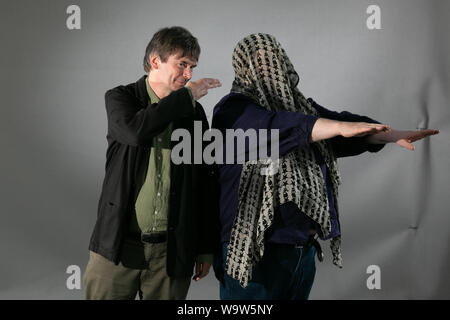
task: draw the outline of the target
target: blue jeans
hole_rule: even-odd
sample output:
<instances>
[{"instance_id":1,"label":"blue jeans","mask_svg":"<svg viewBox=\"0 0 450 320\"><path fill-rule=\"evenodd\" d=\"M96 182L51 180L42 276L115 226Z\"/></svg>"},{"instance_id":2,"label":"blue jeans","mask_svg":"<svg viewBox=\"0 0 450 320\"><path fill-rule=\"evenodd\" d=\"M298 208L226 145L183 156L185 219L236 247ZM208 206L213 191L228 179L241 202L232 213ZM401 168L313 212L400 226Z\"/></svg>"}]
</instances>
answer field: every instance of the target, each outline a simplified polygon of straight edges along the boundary
<instances>
[{"instance_id":1,"label":"blue jeans","mask_svg":"<svg viewBox=\"0 0 450 320\"><path fill-rule=\"evenodd\" d=\"M227 252L227 243L222 243L222 259L216 267L220 271L216 274L220 274L220 299L226 300L307 300L309 296L315 275L315 254L316 250L313 246L308 248L297 248L292 245L270 243L266 243L264 255L257 265L254 267L251 280L246 288L242 288L238 281L227 275L225 271L225 263Z\"/></svg>"}]
</instances>

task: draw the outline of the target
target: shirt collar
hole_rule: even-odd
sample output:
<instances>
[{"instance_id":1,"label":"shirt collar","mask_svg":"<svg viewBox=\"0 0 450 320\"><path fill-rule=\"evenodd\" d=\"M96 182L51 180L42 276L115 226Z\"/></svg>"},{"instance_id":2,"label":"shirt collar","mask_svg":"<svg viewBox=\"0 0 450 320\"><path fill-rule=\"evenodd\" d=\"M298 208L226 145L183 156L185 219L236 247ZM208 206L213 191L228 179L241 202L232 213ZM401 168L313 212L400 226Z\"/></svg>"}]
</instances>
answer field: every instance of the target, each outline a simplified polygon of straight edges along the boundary
<instances>
[{"instance_id":1,"label":"shirt collar","mask_svg":"<svg viewBox=\"0 0 450 320\"><path fill-rule=\"evenodd\" d=\"M149 84L148 80L148 76L145 80L146 84L147 92L150 99L150 104L156 103L160 101L160 99L156 94Z\"/></svg>"}]
</instances>

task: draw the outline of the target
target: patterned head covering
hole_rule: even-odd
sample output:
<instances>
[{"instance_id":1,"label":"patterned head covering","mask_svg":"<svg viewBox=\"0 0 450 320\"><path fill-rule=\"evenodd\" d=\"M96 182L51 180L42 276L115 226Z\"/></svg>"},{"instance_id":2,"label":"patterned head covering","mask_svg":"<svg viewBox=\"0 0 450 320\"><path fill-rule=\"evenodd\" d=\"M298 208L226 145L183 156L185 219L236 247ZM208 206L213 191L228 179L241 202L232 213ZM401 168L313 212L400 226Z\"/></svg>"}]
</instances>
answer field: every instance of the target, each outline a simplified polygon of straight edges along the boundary
<instances>
[{"instance_id":1,"label":"patterned head covering","mask_svg":"<svg viewBox=\"0 0 450 320\"><path fill-rule=\"evenodd\" d=\"M226 262L226 273L238 281L245 288L252 277L252 268L262 258L264 251L264 233L272 224L274 217L274 208L286 202L294 202L302 212L319 224L325 238L331 233L331 226L329 206L323 175L311 147L295 150L279 158L279 171L273 175L261 175L261 170L267 166L267 160L257 160L245 162L242 170L238 195L239 202L237 215L231 233ZM271 110L285 110L318 116L317 112L297 88L299 77L283 48L272 35L257 33L248 36L240 41L234 49L232 63L236 74L230 91L243 94L249 97L262 107ZM336 159L327 140L314 143L324 159L328 169L336 198L340 181ZM331 247L334 265L342 267L340 252L340 237L331 238Z\"/></svg>"},{"instance_id":2,"label":"patterned head covering","mask_svg":"<svg viewBox=\"0 0 450 320\"><path fill-rule=\"evenodd\" d=\"M272 110L278 110L299 111L298 107L296 107L293 90L297 87L299 81L299 77L284 50L274 37L270 35L257 33L250 35L239 42L235 48L233 55L232 64L235 71L235 79L232 86L232 92L239 92L257 100L262 107Z\"/></svg>"}]
</instances>

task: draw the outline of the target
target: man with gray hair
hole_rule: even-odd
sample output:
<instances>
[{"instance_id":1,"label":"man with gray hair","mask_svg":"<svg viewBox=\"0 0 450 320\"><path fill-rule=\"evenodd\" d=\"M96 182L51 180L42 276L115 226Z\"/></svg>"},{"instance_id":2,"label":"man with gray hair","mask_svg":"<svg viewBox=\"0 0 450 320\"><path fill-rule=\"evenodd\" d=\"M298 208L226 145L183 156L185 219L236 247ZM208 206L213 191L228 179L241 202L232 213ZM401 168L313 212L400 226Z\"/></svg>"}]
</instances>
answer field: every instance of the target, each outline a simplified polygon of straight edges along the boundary
<instances>
[{"instance_id":1,"label":"man with gray hair","mask_svg":"<svg viewBox=\"0 0 450 320\"><path fill-rule=\"evenodd\" d=\"M204 110L196 100L207 94L209 89L221 86L219 80L210 78L190 81L200 54L200 47L195 37L187 30L181 27L162 28L155 34L147 46L144 58L144 70L149 74L140 78L137 82L111 89L105 95L108 124L107 138L108 142L105 177L99 202L97 220L89 245L90 257L83 280L87 299L134 299L138 293L141 299L185 299L195 265L194 280L199 280L208 274L218 239L218 206L213 169L205 164L174 164L171 160L171 132L180 127L193 134L194 121L201 121L204 131L209 127Z\"/></svg>"}]
</instances>

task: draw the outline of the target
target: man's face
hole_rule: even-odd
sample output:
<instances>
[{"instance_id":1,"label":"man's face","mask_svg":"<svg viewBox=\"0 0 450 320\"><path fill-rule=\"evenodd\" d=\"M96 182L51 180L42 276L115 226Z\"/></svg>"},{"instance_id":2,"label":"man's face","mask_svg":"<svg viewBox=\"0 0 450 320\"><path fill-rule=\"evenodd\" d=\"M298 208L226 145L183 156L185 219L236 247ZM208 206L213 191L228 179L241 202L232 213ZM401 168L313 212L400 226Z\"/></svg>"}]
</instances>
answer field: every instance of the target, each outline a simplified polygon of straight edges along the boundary
<instances>
[{"instance_id":1,"label":"man's face","mask_svg":"<svg viewBox=\"0 0 450 320\"><path fill-rule=\"evenodd\" d=\"M183 58L180 53L176 53L169 56L165 63L159 60L158 75L159 82L162 88L168 93L175 91L185 86L186 83L191 79L193 70L196 66L197 61L185 56Z\"/></svg>"}]
</instances>

